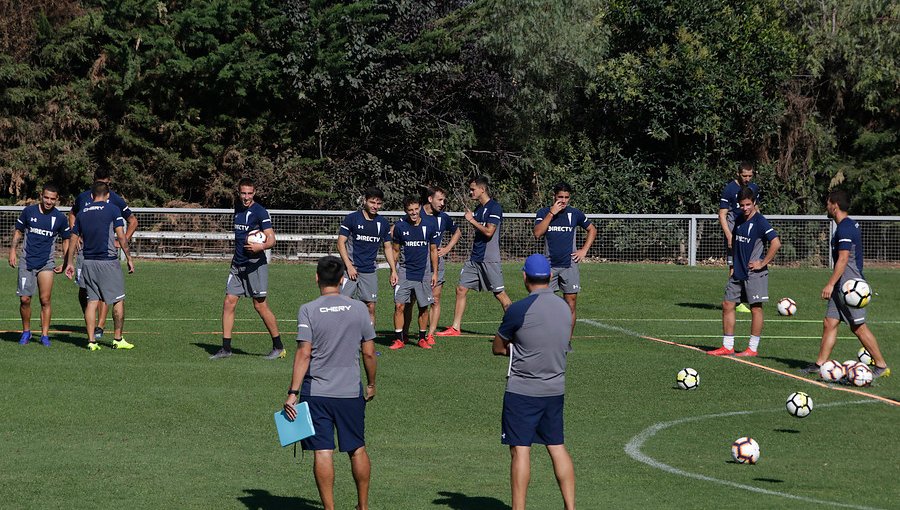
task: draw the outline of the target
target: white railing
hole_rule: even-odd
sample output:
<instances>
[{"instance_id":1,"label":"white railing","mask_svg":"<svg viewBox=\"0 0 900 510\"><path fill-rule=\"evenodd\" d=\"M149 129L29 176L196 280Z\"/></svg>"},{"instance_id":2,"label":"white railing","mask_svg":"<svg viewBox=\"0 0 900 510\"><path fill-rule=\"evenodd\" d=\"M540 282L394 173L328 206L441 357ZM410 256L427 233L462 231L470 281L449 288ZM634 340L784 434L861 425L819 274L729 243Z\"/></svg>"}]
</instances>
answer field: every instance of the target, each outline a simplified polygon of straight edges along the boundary
<instances>
[{"instance_id":1,"label":"white railing","mask_svg":"<svg viewBox=\"0 0 900 510\"><path fill-rule=\"evenodd\" d=\"M598 261L674 263L688 265L723 263L723 243L717 215L651 214L588 214L589 218L598 226L599 235L589 254L589 260ZM152 208L133 208L140 224L131 246L136 257L178 259L228 259L233 252L232 209ZM272 252L273 259L292 260L313 260L325 254L336 254L336 240L340 222L351 211L318 211L270 210L278 241ZM829 266L830 262L830 242L835 224L824 216L767 215L774 228L780 232L783 246L776 260L779 265ZM870 264L900 264L900 216L853 216L862 226L866 262ZM543 249L542 241L535 240L532 233L534 215L530 213L506 213L501 230L501 251L504 259L519 259ZM461 213L450 213L463 230L463 238L448 259L458 262L467 258L474 230L463 221ZM0 227L10 231L23 207L0 207ZM398 210L382 213L391 221L403 215ZM8 248L8 235L1 244ZM579 243L583 238L584 232L579 232Z\"/></svg>"}]
</instances>

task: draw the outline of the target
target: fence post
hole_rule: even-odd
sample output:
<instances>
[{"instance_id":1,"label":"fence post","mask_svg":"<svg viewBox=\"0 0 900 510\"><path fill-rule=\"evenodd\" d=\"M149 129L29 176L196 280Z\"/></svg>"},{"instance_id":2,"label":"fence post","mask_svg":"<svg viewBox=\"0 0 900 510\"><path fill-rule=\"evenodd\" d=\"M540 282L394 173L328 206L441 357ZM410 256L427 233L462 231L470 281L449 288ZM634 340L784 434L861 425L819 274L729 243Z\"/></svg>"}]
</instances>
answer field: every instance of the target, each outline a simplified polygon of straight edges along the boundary
<instances>
[{"instance_id":1,"label":"fence post","mask_svg":"<svg viewBox=\"0 0 900 510\"><path fill-rule=\"evenodd\" d=\"M688 260L689 266L696 266L697 244L698 246L697 233L697 220L696 216L691 216L689 223L689 262Z\"/></svg>"}]
</instances>

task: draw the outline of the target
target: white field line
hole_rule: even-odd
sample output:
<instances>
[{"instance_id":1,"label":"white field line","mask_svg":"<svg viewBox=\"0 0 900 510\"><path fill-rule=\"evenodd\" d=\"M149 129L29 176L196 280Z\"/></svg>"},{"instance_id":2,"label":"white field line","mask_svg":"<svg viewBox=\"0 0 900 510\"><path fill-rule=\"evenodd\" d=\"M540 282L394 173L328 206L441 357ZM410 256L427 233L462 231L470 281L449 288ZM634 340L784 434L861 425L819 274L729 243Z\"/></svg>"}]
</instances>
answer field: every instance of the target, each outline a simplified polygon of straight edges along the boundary
<instances>
[{"instance_id":1,"label":"white field line","mask_svg":"<svg viewBox=\"0 0 900 510\"><path fill-rule=\"evenodd\" d=\"M776 410L761 410L759 411L739 411L687 417L672 421L656 423L645 429L630 440L624 447L625 453L635 460L660 470L683 477L696 479L743 490L778 497L820 505L863 510L876 510L872 507L863 506L833 501L822 500L771 490L712 477L683 470L661 462L640 451L646 442L658 433L669 428L687 423L703 420L752 414L764 412L776 412ZM852 401L817 405L816 409L827 407L873 403L873 401ZM784 409L778 409L779 413Z\"/></svg>"}]
</instances>

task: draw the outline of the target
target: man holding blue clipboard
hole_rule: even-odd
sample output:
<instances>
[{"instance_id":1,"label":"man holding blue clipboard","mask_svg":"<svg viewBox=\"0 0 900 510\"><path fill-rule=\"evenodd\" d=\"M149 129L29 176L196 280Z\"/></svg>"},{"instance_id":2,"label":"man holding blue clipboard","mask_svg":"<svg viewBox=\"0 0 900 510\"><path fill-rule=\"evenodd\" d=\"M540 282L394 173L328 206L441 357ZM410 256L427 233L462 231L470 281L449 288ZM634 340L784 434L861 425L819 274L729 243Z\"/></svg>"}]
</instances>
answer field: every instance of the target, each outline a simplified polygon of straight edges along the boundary
<instances>
[{"instance_id":1,"label":"man holding blue clipboard","mask_svg":"<svg viewBox=\"0 0 900 510\"><path fill-rule=\"evenodd\" d=\"M314 435L301 441L302 449L314 451L314 475L324 510L334 510L334 476L333 455L335 447L334 435L336 428L340 452L348 452L358 495L358 510L367 510L370 473L370 462L365 448L364 427L366 402L375 397L376 357L374 343L375 333L366 304L341 295L340 290L345 268L340 258L326 255L317 262L316 279L321 295L315 300L301 306L298 315L298 346L294 359L292 378L284 410L289 420L297 419L296 405L299 399L307 403L315 431ZM360 375L360 351L367 378L367 386L363 390Z\"/></svg>"}]
</instances>

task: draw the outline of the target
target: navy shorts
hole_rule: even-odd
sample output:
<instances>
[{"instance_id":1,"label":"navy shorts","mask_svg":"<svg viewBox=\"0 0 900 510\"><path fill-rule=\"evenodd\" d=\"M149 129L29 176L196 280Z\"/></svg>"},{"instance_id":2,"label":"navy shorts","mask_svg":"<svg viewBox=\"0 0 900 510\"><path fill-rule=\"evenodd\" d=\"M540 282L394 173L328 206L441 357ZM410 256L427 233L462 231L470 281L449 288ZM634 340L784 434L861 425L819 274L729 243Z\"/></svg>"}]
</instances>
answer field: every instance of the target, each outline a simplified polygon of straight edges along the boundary
<instances>
[{"instance_id":1,"label":"navy shorts","mask_svg":"<svg viewBox=\"0 0 900 510\"><path fill-rule=\"evenodd\" d=\"M301 441L302 450L335 450L334 434L336 428L340 452L351 452L365 445L364 432L365 410L365 401L363 397L353 398L340 398L305 396L301 400L308 403L310 413L316 434Z\"/></svg>"},{"instance_id":2,"label":"navy shorts","mask_svg":"<svg viewBox=\"0 0 900 510\"><path fill-rule=\"evenodd\" d=\"M505 392L503 406L501 443L510 446L530 446L534 443L549 445L559 445L564 444L564 431L563 418L564 396L535 397Z\"/></svg>"}]
</instances>

